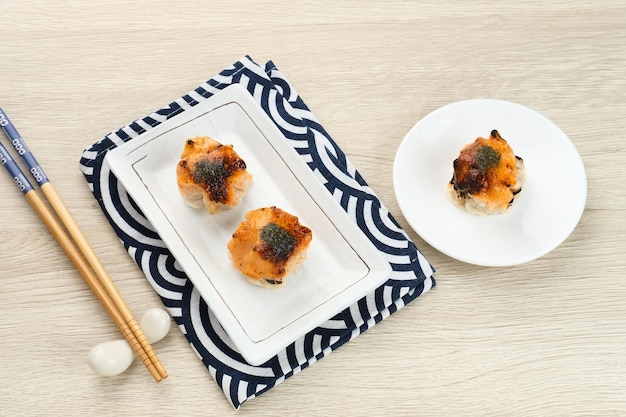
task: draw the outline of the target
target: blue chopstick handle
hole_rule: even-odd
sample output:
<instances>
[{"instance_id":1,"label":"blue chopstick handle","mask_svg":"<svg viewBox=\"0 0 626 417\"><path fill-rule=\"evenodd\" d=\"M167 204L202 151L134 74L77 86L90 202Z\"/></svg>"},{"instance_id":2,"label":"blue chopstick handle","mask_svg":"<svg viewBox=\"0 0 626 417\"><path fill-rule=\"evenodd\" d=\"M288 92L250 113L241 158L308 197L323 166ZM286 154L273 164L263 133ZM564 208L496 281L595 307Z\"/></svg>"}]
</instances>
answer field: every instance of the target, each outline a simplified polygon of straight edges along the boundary
<instances>
[{"instance_id":1,"label":"blue chopstick handle","mask_svg":"<svg viewBox=\"0 0 626 417\"><path fill-rule=\"evenodd\" d=\"M7 170L12 177L15 183L21 191L25 194L33 190L33 188L31 184L17 164L11 156L5 147L0 143L0 162Z\"/></svg>"},{"instance_id":2,"label":"blue chopstick handle","mask_svg":"<svg viewBox=\"0 0 626 417\"><path fill-rule=\"evenodd\" d=\"M10 140L12 145L23 160L33 177L40 186L50 181L30 150L11 122L4 111L0 108L0 126Z\"/></svg>"}]
</instances>

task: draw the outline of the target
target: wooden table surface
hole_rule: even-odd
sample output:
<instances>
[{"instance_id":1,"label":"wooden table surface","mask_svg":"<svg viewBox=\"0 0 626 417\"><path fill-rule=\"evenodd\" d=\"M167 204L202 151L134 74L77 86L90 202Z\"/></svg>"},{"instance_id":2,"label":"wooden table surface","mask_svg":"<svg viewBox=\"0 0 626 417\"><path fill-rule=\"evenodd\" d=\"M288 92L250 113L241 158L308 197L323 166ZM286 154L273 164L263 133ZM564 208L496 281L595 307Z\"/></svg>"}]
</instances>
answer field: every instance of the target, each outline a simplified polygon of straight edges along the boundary
<instances>
[{"instance_id":1,"label":"wooden table surface","mask_svg":"<svg viewBox=\"0 0 626 417\"><path fill-rule=\"evenodd\" d=\"M115 326L6 174L0 174L0 307L0 416L170 416L249 415L598 416L626 416L626 188L623 181L626 153L626 4L622 0L496 1L383 1L233 2L18 1L0 0L0 104L29 144L137 317L161 301L121 245L93 198L77 166L82 150L112 131L155 110L192 89L247 54L260 63L273 59L437 271L437 287L318 363L234 411L176 327L155 348L171 376L157 385L139 363L114 379L98 377L87 366L86 354L97 343L120 338ZM397 204L391 183L394 153L408 130L422 117L445 104L470 98L496 98L524 104L551 119L572 139L584 162L588 179L588 202L577 228L561 246L541 258L519 266L492 268L465 264L437 252L410 229Z\"/></svg>"}]
</instances>

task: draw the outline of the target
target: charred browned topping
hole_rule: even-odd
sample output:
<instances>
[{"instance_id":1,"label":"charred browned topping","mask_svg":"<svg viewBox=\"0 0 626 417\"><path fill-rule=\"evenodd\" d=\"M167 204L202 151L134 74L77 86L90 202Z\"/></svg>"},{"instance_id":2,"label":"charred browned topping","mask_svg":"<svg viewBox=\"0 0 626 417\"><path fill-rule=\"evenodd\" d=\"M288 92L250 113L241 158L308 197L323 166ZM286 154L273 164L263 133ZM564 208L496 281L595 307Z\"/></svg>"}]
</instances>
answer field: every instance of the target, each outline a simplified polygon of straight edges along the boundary
<instances>
[{"instance_id":1,"label":"charred browned topping","mask_svg":"<svg viewBox=\"0 0 626 417\"><path fill-rule=\"evenodd\" d=\"M469 194L477 194L488 186L488 174L490 170L497 168L500 163L500 153L492 147L478 142L475 142L460 153L459 157L453 162L454 173L451 182L459 193L461 197L465 197ZM498 132L494 130L490 134L499 136Z\"/></svg>"},{"instance_id":2,"label":"charred browned topping","mask_svg":"<svg viewBox=\"0 0 626 417\"><path fill-rule=\"evenodd\" d=\"M451 182L454 186L454 189L458 191L461 197L465 197L469 194L477 194L481 190L487 186L487 177L485 171L473 166L461 163L462 158L461 156L456 160L454 162L454 174Z\"/></svg>"},{"instance_id":3,"label":"charred browned topping","mask_svg":"<svg viewBox=\"0 0 626 417\"><path fill-rule=\"evenodd\" d=\"M269 223L261 229L260 238L262 242L258 249L259 252L263 258L270 260L276 263L286 262L295 248L298 240L290 233L286 229L275 223Z\"/></svg>"},{"instance_id":4,"label":"charred browned topping","mask_svg":"<svg viewBox=\"0 0 626 417\"><path fill-rule=\"evenodd\" d=\"M225 201L228 191L226 181L231 174L221 163L207 160L202 160L195 163L192 173L191 174L194 182L203 186L210 195L212 201Z\"/></svg>"},{"instance_id":5,"label":"charred browned topping","mask_svg":"<svg viewBox=\"0 0 626 417\"><path fill-rule=\"evenodd\" d=\"M270 262L277 268L276 271L279 276L285 272L285 266L299 246L310 241L312 237L312 231L307 227L300 224L297 217L291 215L275 207L261 208L260 211L270 210L275 220L268 223L259 230L259 240L253 250L258 253L262 258Z\"/></svg>"},{"instance_id":6,"label":"charred browned topping","mask_svg":"<svg viewBox=\"0 0 626 417\"><path fill-rule=\"evenodd\" d=\"M246 169L246 165L244 161L237 156L234 152L221 152L217 154L211 152L204 158L197 161L189 173L196 184L200 184L210 196L212 201L221 202L225 202L228 197L229 188L227 182L228 178L232 176L235 172Z\"/></svg>"}]
</instances>

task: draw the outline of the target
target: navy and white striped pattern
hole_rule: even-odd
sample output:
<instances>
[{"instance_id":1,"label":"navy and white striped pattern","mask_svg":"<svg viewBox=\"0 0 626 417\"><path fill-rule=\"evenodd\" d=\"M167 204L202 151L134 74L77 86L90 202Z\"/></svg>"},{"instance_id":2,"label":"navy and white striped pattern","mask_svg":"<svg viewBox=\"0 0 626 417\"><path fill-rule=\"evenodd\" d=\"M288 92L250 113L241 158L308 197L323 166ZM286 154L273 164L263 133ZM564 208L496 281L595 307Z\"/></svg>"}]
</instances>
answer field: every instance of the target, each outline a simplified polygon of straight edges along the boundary
<instances>
[{"instance_id":1,"label":"navy and white striped pattern","mask_svg":"<svg viewBox=\"0 0 626 417\"><path fill-rule=\"evenodd\" d=\"M333 141L286 79L270 61L263 68L245 57L212 79L169 105L108 135L85 151L80 162L81 168L99 204L129 253L143 272L200 358L233 406L237 408L246 401L268 390L317 361L390 315L435 285L433 269L382 204L359 173ZM277 125L290 143L351 218L389 261L393 271L387 282L372 293L285 348L282 352L261 366L252 366L246 363L234 348L224 331L139 208L113 176L103 158L107 151L132 139L164 121L181 113L233 83L243 85Z\"/></svg>"}]
</instances>

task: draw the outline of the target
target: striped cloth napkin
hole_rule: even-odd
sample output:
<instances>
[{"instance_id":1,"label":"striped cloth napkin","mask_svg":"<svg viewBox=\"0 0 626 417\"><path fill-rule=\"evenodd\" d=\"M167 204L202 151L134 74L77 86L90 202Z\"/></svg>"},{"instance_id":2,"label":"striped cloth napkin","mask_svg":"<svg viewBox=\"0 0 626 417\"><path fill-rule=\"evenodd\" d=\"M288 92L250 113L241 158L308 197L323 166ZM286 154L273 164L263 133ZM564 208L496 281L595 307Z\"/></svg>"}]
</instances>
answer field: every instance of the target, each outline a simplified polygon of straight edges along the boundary
<instances>
[{"instance_id":1,"label":"striped cloth napkin","mask_svg":"<svg viewBox=\"0 0 626 417\"><path fill-rule=\"evenodd\" d=\"M84 151L80 160L80 167L99 205L132 258L143 271L165 306L233 407L237 409L246 401L259 395L311 365L381 321L434 286L433 268L390 214L345 155L320 124L288 81L270 60L262 67L246 56L194 90L159 110L108 135ZM392 272L385 284L285 348L277 355L260 366L250 366L234 348L221 326L151 225L111 172L105 160L105 154L119 144L129 141L163 122L180 114L234 82L243 85L279 128L309 167L317 172L328 190L391 265Z\"/></svg>"}]
</instances>

